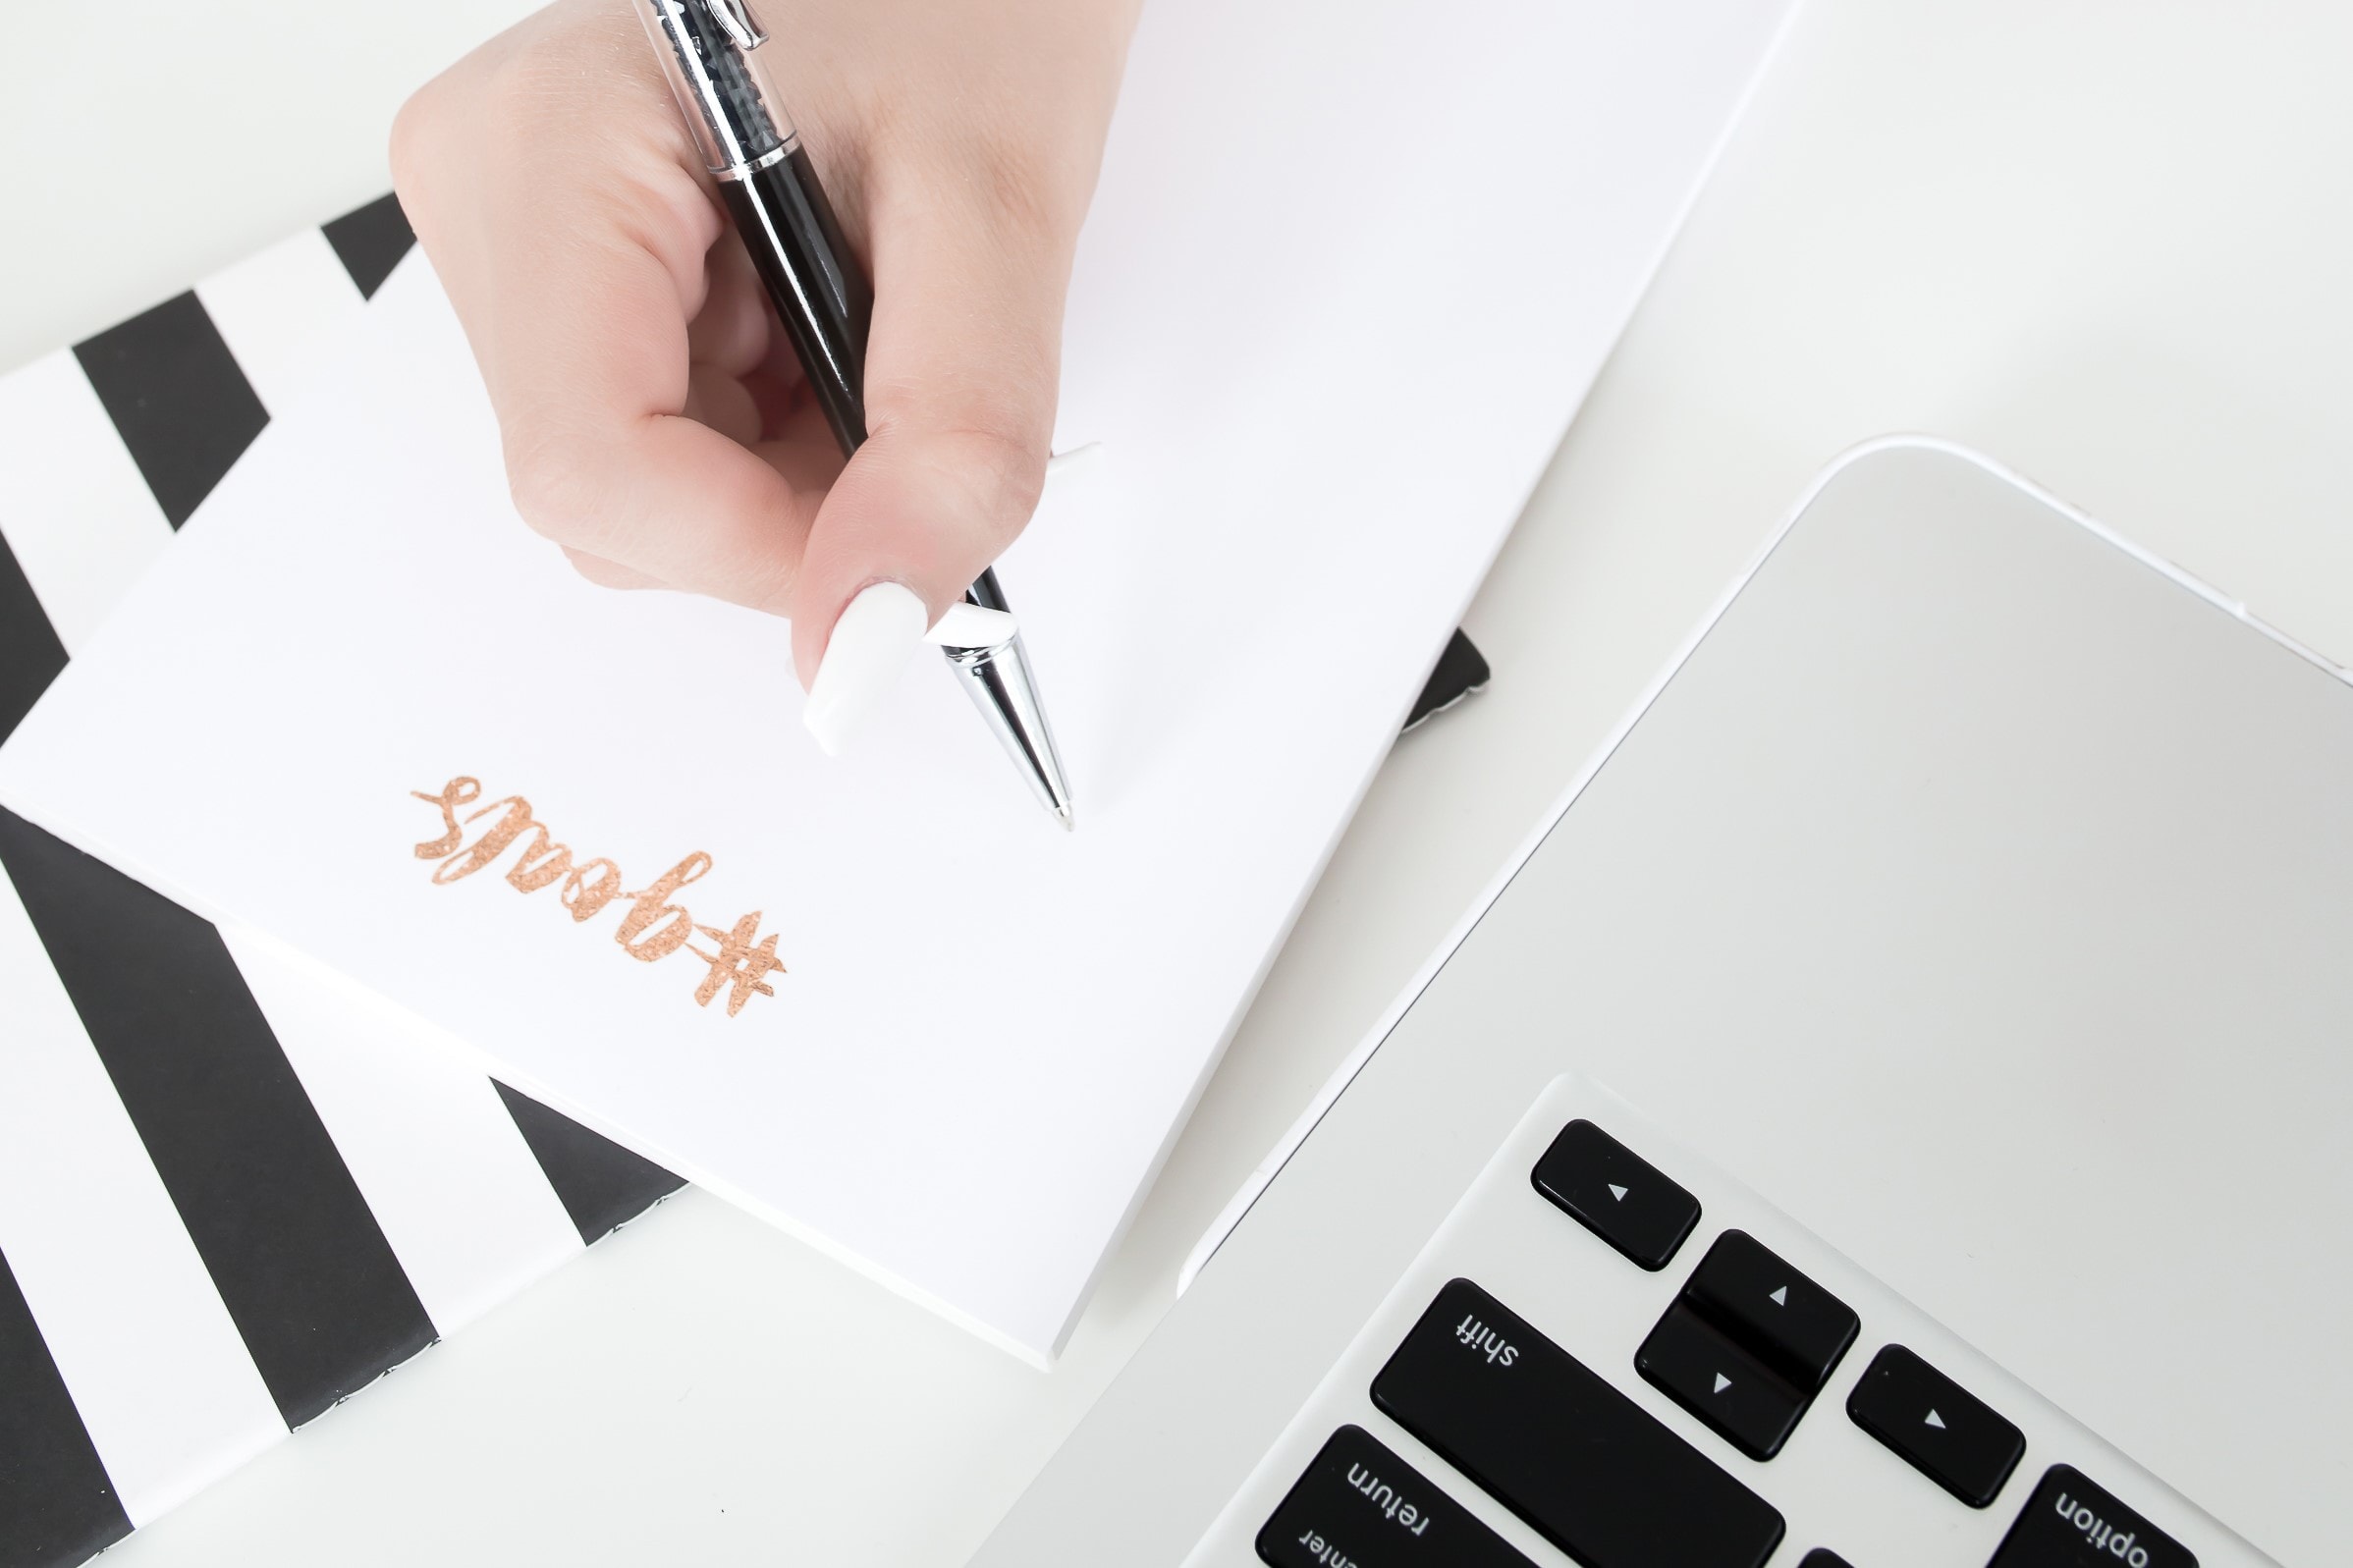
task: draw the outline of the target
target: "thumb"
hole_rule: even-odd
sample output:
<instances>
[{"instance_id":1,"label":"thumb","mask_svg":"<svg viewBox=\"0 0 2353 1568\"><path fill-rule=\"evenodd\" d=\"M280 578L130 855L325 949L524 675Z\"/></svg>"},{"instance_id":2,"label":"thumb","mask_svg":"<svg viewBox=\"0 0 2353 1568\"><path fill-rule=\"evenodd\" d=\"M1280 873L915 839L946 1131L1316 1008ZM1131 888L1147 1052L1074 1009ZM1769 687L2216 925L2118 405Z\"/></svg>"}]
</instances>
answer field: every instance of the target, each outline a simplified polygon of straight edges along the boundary
<instances>
[{"instance_id":1,"label":"thumb","mask_svg":"<svg viewBox=\"0 0 2353 1568\"><path fill-rule=\"evenodd\" d=\"M863 381L869 437L829 491L811 526L791 605L796 670L815 699L826 662L861 666L857 686L881 695L872 674L879 665L903 663L921 632L909 614L843 616L849 603L877 583L901 584L922 602L926 626L943 615L1027 523L1042 488L1053 425L1070 240L1035 213L1000 210L1004 183L982 180L869 209L876 304ZM811 700L812 729L822 708L839 731L818 736L830 748L860 715Z\"/></svg>"}]
</instances>

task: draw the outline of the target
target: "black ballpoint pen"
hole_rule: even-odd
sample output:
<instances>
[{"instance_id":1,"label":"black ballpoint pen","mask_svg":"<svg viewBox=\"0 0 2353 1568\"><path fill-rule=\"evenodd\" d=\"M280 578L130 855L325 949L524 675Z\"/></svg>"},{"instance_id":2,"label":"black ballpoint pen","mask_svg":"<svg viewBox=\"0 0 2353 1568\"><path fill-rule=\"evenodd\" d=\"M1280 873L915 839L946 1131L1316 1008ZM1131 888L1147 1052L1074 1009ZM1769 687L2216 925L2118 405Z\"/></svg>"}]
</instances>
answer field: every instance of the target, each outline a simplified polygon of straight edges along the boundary
<instances>
[{"instance_id":1,"label":"black ballpoint pen","mask_svg":"<svg viewBox=\"0 0 2353 1568\"><path fill-rule=\"evenodd\" d=\"M802 365L808 384L846 457L854 453L868 437L862 391L865 350L873 306L871 288L845 243L838 220L756 52L768 40L743 0L635 0L686 122ZM1069 791L1018 635L997 646L946 649L947 657L1039 798L1067 827L1072 821ZM967 589L966 601L994 611L1008 609L992 568Z\"/></svg>"}]
</instances>

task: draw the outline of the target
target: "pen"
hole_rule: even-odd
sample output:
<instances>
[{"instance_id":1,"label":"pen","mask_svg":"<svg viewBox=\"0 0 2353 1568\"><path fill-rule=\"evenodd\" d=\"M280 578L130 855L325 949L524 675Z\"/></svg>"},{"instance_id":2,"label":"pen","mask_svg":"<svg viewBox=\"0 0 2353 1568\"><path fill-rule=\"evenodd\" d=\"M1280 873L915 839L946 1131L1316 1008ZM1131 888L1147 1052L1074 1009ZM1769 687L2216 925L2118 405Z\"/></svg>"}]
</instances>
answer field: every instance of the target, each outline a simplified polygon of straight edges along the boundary
<instances>
[{"instance_id":1,"label":"pen","mask_svg":"<svg viewBox=\"0 0 2353 1568\"><path fill-rule=\"evenodd\" d=\"M854 454L868 436L862 393L864 357L873 304L871 289L842 238L837 217L756 51L768 40L743 0L634 0L686 122L806 374L807 382L846 457ZM1069 792L1018 633L1002 644L945 649L951 665L1043 804L1067 828L1072 822ZM998 612L1009 609L992 568L967 590L965 602Z\"/></svg>"}]
</instances>

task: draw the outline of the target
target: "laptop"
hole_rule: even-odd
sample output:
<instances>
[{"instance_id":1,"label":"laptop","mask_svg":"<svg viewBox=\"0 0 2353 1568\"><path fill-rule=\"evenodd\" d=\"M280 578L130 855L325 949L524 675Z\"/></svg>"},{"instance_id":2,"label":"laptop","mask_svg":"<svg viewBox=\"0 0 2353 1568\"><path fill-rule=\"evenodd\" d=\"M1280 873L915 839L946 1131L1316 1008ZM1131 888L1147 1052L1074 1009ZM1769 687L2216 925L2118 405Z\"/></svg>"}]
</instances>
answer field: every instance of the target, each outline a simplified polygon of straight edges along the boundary
<instances>
[{"instance_id":1,"label":"laptop","mask_svg":"<svg viewBox=\"0 0 2353 1568\"><path fill-rule=\"evenodd\" d=\"M1836 464L1395 1008L1162 1324L975 1559L982 1568L1109 1562L1533 1568L2041 1568L2341 1564L2353 1547L2353 682L2232 604L1983 459L1933 441L1886 440Z\"/></svg>"}]
</instances>

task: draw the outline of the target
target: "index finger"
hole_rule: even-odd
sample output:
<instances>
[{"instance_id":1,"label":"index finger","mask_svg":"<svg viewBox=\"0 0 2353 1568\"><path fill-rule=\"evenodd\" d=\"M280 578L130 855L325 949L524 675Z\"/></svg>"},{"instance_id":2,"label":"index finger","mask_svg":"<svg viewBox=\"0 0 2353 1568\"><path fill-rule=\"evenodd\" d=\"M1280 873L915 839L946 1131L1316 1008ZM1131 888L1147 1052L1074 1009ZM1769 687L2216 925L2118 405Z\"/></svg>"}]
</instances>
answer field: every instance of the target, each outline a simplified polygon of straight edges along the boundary
<instances>
[{"instance_id":1,"label":"index finger","mask_svg":"<svg viewBox=\"0 0 2353 1568\"><path fill-rule=\"evenodd\" d=\"M562 544L672 585L773 611L785 609L816 494L799 495L770 460L688 417L689 324L706 301L709 253L724 224L643 35L628 9L568 0L521 23L429 84L401 113L394 139L396 187L472 345L498 418L514 501L528 524Z\"/></svg>"}]
</instances>

